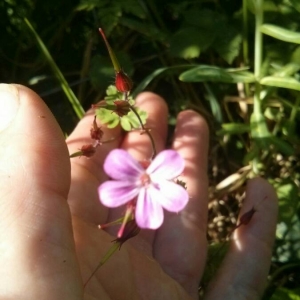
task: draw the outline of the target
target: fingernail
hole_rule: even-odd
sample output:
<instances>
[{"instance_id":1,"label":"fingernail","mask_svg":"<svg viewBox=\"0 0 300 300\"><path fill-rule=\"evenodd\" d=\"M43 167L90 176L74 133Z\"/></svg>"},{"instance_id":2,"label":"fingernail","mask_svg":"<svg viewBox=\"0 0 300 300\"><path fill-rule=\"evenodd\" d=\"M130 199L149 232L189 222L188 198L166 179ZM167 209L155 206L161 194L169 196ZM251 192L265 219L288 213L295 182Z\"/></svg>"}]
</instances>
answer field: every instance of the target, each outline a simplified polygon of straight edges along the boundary
<instances>
[{"instance_id":1,"label":"fingernail","mask_svg":"<svg viewBox=\"0 0 300 300\"><path fill-rule=\"evenodd\" d=\"M0 132L7 128L12 122L14 119L18 110L19 106L19 95L18 90L14 85L6 84L0 84Z\"/></svg>"}]
</instances>

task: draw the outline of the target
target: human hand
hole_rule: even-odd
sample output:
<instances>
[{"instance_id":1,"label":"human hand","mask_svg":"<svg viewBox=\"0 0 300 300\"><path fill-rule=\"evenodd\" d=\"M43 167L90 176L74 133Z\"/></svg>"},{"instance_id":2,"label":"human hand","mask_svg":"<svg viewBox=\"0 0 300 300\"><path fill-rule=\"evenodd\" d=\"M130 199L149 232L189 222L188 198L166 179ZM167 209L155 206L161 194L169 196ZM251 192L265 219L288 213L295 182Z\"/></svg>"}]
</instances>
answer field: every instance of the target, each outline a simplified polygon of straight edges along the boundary
<instances>
[{"instance_id":1,"label":"human hand","mask_svg":"<svg viewBox=\"0 0 300 300\"><path fill-rule=\"evenodd\" d=\"M198 285L204 269L206 256L207 190L208 186L206 172L208 144L208 128L203 118L193 111L186 111L179 114L173 146L185 159L186 168L181 178L186 182L190 200L185 209L178 214L165 213L164 224L156 231L142 230L140 234L123 245L95 275L84 290L83 285L111 245L111 231L99 230L96 225L115 220L123 212L122 208L112 210L100 205L97 190L99 184L108 179L102 169L103 161L109 151L117 147L125 148L136 158L142 160L151 156L148 137L137 132L131 132L123 136L119 127L108 131L103 125L104 139L115 138L111 143L103 144L91 159L77 158L70 160L63 134L49 110L40 98L29 89L21 86L1 85L0 156L0 299L65 299L198 299ZM205 299L257 299L263 290L269 267L276 223L277 209L276 195L272 187L264 179L255 179L248 182L247 195L241 214L249 210L262 199L259 209L248 225L237 229L229 251L216 277L209 287ZM158 152L164 149L167 132L167 107L161 98L151 93L142 93L137 100L137 105L148 112L148 124L154 137ZM67 141L70 154L89 141L88 133L94 117L90 112L78 125Z\"/></svg>"}]
</instances>

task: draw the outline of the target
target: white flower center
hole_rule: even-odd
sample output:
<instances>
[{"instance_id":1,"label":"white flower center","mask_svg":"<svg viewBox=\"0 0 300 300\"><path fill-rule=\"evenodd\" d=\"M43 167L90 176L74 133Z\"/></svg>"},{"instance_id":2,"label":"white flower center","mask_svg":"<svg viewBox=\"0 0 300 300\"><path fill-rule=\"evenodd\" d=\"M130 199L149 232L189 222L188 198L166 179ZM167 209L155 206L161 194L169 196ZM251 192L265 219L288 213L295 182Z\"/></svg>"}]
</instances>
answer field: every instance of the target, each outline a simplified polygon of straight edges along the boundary
<instances>
[{"instance_id":1,"label":"white flower center","mask_svg":"<svg viewBox=\"0 0 300 300\"><path fill-rule=\"evenodd\" d=\"M140 181L142 186L147 187L149 184L150 186L151 180L151 179L149 175L145 172L146 173L143 173L140 177Z\"/></svg>"}]
</instances>

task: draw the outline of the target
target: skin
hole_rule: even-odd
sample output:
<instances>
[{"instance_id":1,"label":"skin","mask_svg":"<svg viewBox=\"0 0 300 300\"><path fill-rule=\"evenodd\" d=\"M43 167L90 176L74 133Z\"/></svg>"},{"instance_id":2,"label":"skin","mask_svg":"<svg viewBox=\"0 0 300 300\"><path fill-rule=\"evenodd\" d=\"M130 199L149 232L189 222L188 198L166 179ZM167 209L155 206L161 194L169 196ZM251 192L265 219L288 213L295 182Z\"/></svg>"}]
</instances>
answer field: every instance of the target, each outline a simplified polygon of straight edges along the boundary
<instances>
[{"instance_id":1,"label":"skin","mask_svg":"<svg viewBox=\"0 0 300 300\"><path fill-rule=\"evenodd\" d=\"M165 213L165 222L158 231L144 230L136 237L125 243L122 247L95 275L84 290L83 285L111 245L113 230L98 230L97 225L114 220L124 212L124 207L113 210L103 207L98 200L97 187L107 178L102 169L103 161L109 151L117 147L124 148L139 160L147 159L152 155L148 137L137 132L122 134L120 128L108 130L103 126L104 140L115 137L113 142L102 145L92 158L74 158L70 160L68 155L90 142L89 132L93 119L93 113L89 111L67 140L67 146L63 135L54 117L39 96L26 87L2 84L0 88L0 101L2 109L0 123L0 298L4 300L23 299L68 299L72 300L113 299L198 299L197 289L205 266L207 242L206 236L208 196L207 166L208 144L208 127L203 118L191 110L179 113L173 146L186 160L186 168L181 179L187 183L190 200L185 209L178 214ZM258 204L258 211L247 226L242 226L236 231L229 250L216 276L208 287L205 299L258 299L263 291L269 269L277 215L277 199L274 190L264 179L256 178L248 182L246 199L241 210L241 215ZM166 142L168 109L163 99L152 93L143 93L137 97L137 105L148 112L149 117L147 127L151 128L158 152L164 148Z\"/></svg>"}]
</instances>

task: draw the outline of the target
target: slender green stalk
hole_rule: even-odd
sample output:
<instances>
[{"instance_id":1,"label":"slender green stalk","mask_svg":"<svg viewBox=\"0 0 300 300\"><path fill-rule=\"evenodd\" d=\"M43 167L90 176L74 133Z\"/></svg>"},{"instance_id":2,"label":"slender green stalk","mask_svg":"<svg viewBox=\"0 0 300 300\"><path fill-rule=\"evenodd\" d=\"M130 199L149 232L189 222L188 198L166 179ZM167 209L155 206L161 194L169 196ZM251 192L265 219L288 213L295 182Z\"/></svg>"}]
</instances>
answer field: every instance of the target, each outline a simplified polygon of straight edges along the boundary
<instances>
[{"instance_id":1,"label":"slender green stalk","mask_svg":"<svg viewBox=\"0 0 300 300\"><path fill-rule=\"evenodd\" d=\"M262 27L263 21L263 0L256 0L256 4L255 13L256 14L255 21L255 56L254 69L254 73L257 79L259 79L261 70L262 60L262 34L260 30L261 25Z\"/></svg>"},{"instance_id":2,"label":"slender green stalk","mask_svg":"<svg viewBox=\"0 0 300 300\"><path fill-rule=\"evenodd\" d=\"M300 103L300 96L298 95L296 99L296 101L293 106L290 114L289 120L292 122L294 122L297 116L298 111Z\"/></svg>"},{"instance_id":3,"label":"slender green stalk","mask_svg":"<svg viewBox=\"0 0 300 300\"><path fill-rule=\"evenodd\" d=\"M247 0L243 0L243 60L245 65L248 66L249 64L249 54L248 33L248 17L247 4Z\"/></svg>"},{"instance_id":4,"label":"slender green stalk","mask_svg":"<svg viewBox=\"0 0 300 300\"><path fill-rule=\"evenodd\" d=\"M153 152L152 155L152 160L155 157L157 152L156 149L154 140L149 130L150 129L145 128L141 119L139 115L135 109L131 104L130 107L131 111L135 114L139 121L140 125L143 130L148 136L150 140Z\"/></svg>"},{"instance_id":5,"label":"slender green stalk","mask_svg":"<svg viewBox=\"0 0 300 300\"><path fill-rule=\"evenodd\" d=\"M243 44L242 42L243 48L243 61L245 66L249 66L249 52L248 33L248 15L247 4L247 0L243 0ZM246 96L249 97L250 93L249 83L245 83L245 88Z\"/></svg>"},{"instance_id":6,"label":"slender green stalk","mask_svg":"<svg viewBox=\"0 0 300 300\"><path fill-rule=\"evenodd\" d=\"M262 34L260 30L260 28L263 23L263 0L256 0L256 4L255 11L256 15L255 24L255 51L254 56L255 54L254 63L254 73L257 81L260 81L259 80L261 75L262 55L263 41ZM260 96L261 88L260 83L256 82L255 86L254 105L254 114L258 115L261 114L261 105Z\"/></svg>"},{"instance_id":7,"label":"slender green stalk","mask_svg":"<svg viewBox=\"0 0 300 300\"><path fill-rule=\"evenodd\" d=\"M26 24L35 38L40 48L51 68L53 72L60 84L64 92L72 106L75 112L79 119L83 117L85 112L79 101L72 90L58 67L55 62L47 48L33 27L29 21L25 18L24 20Z\"/></svg>"}]
</instances>

